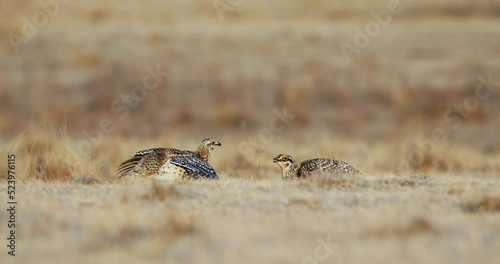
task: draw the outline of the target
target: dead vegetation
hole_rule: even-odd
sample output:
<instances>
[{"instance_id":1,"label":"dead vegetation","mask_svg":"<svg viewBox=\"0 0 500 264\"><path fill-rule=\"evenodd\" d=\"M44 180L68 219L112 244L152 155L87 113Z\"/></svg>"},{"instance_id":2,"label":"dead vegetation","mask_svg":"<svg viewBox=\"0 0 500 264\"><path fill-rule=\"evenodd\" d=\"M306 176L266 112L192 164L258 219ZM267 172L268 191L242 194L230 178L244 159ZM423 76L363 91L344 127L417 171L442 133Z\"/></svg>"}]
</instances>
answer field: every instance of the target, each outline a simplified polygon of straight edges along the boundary
<instances>
[{"instance_id":1,"label":"dead vegetation","mask_svg":"<svg viewBox=\"0 0 500 264\"><path fill-rule=\"evenodd\" d=\"M329 258L348 262L353 258L361 258L357 249L367 252L362 260L375 259L391 261L395 259L444 260L459 256L463 258L474 257L485 261L499 256L495 249L500 243L496 235L500 231L499 216L498 181L491 179L481 180L469 177L441 176L427 184L407 185L411 175L404 181L397 180L399 176L366 175L367 186L346 188L332 185L329 189L316 185L313 180L300 183L270 180L220 179L218 183L206 184L191 182L180 184L161 185L137 181L133 184L103 183L89 186L68 182L52 182L32 181L21 184L23 213L17 214L24 227L18 229L21 238L19 242L27 253L17 256L25 262L37 260L69 260L90 255L98 262L120 263L128 259L137 260L204 263L224 257L220 262L229 263L243 258L246 264L272 259L284 262L295 259L303 259L314 255L315 247L326 245L322 241L332 241L337 245ZM456 252L447 250L449 246L463 247L478 238L474 249ZM459 184L464 187L463 193L450 195L446 190ZM46 240L52 241L50 248L57 251L47 255L42 246ZM485 192L492 193L479 200L470 199ZM406 250L406 256L399 256L400 246ZM427 255L422 255L419 250L425 245Z\"/></svg>"},{"instance_id":2,"label":"dead vegetation","mask_svg":"<svg viewBox=\"0 0 500 264\"><path fill-rule=\"evenodd\" d=\"M398 223L395 225L391 225L385 224L378 228L374 228L368 232L367 232L366 236L385 237L391 236L404 237L409 237L417 235L426 234L438 234L439 231L435 228L431 222L425 218L417 217L410 220L406 223Z\"/></svg>"},{"instance_id":3,"label":"dead vegetation","mask_svg":"<svg viewBox=\"0 0 500 264\"><path fill-rule=\"evenodd\" d=\"M177 190L175 186L169 185L165 186L155 182L153 182L151 186L153 187L140 197L142 199L151 201L152 200L165 201L165 199L174 199L174 200L180 197L181 193Z\"/></svg>"},{"instance_id":4,"label":"dead vegetation","mask_svg":"<svg viewBox=\"0 0 500 264\"><path fill-rule=\"evenodd\" d=\"M475 94L480 76L500 79L499 1L414 1L399 14L348 64L338 45L353 42L355 26L362 28L373 18L369 11L385 9L388 0L366 0L346 2L326 1L244 1L220 21L211 1L148 1L143 3L112 0L90 1L65 4L54 18L14 54L7 37L0 40L0 157L16 153L16 178L19 191L19 254L15 261L29 263L305 263L328 241L336 244L324 263L489 263L500 258L500 200L499 195L500 153L498 91L465 113L463 107ZM205 137L215 137L223 143L210 160L220 177L220 181L158 184L138 179L112 180L114 169L137 150L162 146L193 150ZM321 157L344 160L364 173L359 177L318 177L296 182L282 182L279 168L271 162L273 157L286 151L299 160ZM23 21L42 9L37 2L0 0L0 35L21 34ZM117 109L116 100L130 97L156 64L171 74L140 101L123 103ZM7 170L0 159L0 192L5 194ZM273 123L284 108L293 116L289 123ZM435 128L446 132L442 143L433 139ZM110 132L99 131L102 121L112 121ZM13 261L1 252L0 263ZM0 223L7 222L6 214L0 214Z\"/></svg>"},{"instance_id":5,"label":"dead vegetation","mask_svg":"<svg viewBox=\"0 0 500 264\"><path fill-rule=\"evenodd\" d=\"M464 203L462 207L465 212L476 213L495 213L500 212L500 195L494 195L490 196L487 196L483 198L478 201L473 201Z\"/></svg>"}]
</instances>

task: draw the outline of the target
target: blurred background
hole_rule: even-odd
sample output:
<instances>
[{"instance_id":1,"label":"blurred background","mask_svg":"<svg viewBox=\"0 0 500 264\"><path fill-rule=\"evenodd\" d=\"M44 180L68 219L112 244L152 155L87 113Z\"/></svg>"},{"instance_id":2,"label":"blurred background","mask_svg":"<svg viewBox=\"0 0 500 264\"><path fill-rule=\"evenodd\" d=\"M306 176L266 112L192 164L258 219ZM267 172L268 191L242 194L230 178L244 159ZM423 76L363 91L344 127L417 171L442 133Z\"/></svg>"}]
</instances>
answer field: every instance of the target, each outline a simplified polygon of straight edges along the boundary
<instances>
[{"instance_id":1,"label":"blurred background","mask_svg":"<svg viewBox=\"0 0 500 264\"><path fill-rule=\"evenodd\" d=\"M55 1L0 0L0 140L3 152L15 152L23 161L27 178L70 180L86 175L109 178L118 164L138 150L161 146L195 150L203 138L212 137L220 140L224 145L215 151L212 162L217 170L229 177L252 175L279 177L279 170L270 160L279 153L288 153L300 160L319 156L332 157L347 161L366 173L397 173L410 170L432 170L441 172L494 174L500 172L500 117L500 85L485 100L478 99L476 92L481 77L500 82L500 0L466 1L439 0L401 1L364 0L348 1L221 1L160 1L156 0L140 1L117 0ZM390 2L399 3L400 13L391 15L384 26L372 13L388 13ZM356 46L359 30L365 33L367 24L379 30L367 37L368 45ZM168 77L155 78L151 73L155 68L168 73ZM291 122L279 123L280 115L285 110ZM146 78L157 87L147 90L142 81ZM354 48L348 59L342 49L347 45ZM433 138L436 129L440 129L438 142Z\"/></svg>"}]
</instances>

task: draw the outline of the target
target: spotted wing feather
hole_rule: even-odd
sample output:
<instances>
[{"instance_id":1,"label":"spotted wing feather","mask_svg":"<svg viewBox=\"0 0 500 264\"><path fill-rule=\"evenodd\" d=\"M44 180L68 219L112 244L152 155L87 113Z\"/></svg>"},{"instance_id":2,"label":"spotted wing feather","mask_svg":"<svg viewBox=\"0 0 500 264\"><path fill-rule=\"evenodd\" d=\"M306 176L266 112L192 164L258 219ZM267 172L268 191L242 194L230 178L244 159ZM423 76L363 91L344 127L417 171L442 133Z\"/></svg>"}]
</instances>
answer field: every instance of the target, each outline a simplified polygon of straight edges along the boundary
<instances>
[{"instance_id":1,"label":"spotted wing feather","mask_svg":"<svg viewBox=\"0 0 500 264\"><path fill-rule=\"evenodd\" d=\"M345 162L337 160L328 159L320 158L316 158L318 159L313 159L302 162L298 172L298 177L309 176L313 174L323 173L330 174L328 173L339 174L358 174L359 172L353 167Z\"/></svg>"},{"instance_id":2,"label":"spotted wing feather","mask_svg":"<svg viewBox=\"0 0 500 264\"><path fill-rule=\"evenodd\" d=\"M181 167L185 169L184 177L194 179L204 178L209 179L219 179L215 171L209 163L202 159L191 155L179 155L171 158L170 163L174 164Z\"/></svg>"}]
</instances>

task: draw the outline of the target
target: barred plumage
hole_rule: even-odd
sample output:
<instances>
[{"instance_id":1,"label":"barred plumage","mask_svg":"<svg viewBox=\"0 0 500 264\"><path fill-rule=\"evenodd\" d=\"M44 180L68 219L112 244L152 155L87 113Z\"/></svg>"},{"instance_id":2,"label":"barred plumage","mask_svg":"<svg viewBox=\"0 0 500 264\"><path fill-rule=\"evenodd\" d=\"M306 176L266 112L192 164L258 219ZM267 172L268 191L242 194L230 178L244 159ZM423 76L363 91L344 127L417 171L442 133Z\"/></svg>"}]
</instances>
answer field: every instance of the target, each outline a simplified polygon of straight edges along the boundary
<instances>
[{"instance_id":1,"label":"barred plumage","mask_svg":"<svg viewBox=\"0 0 500 264\"><path fill-rule=\"evenodd\" d=\"M214 179L219 179L215 171L208 162L211 152L215 146L221 146L221 143L213 139L205 139L199 147L197 151L188 151L169 148L154 148L138 151L129 159L120 164L115 174L116 179L126 176L134 176L149 177L153 179L162 180L193 179L199 179L203 178Z\"/></svg>"},{"instance_id":2,"label":"barred plumage","mask_svg":"<svg viewBox=\"0 0 500 264\"><path fill-rule=\"evenodd\" d=\"M318 158L308 160L298 163L289 155L285 154L281 154L273 159L273 162L277 163L280 167L282 171L282 179L293 179L306 178L311 176L315 174L345 174L350 175L361 174L360 172L350 165L345 162L337 160L330 159Z\"/></svg>"}]
</instances>

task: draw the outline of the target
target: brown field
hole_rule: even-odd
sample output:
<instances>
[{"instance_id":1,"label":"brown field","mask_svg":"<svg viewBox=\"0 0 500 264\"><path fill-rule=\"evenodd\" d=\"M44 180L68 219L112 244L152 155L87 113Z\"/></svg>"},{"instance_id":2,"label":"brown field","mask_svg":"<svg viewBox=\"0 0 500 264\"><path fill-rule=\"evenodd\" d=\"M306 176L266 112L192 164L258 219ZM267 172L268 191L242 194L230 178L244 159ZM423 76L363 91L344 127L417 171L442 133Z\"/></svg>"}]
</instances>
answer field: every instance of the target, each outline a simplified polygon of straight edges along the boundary
<instances>
[{"instance_id":1,"label":"brown field","mask_svg":"<svg viewBox=\"0 0 500 264\"><path fill-rule=\"evenodd\" d=\"M45 11L35 0L0 0L0 211L0 263L489 263L500 264L500 1L400 1L403 8L348 62L339 46L343 43L353 44L356 30L375 20L369 13L387 8L387 0L330 1L243 1L220 19L211 1L72 1L57 6L52 17L31 36L23 36L23 29ZM142 179L111 180L116 166L138 150L159 146L193 149L207 136L223 142L210 159L219 176L220 181L159 184ZM356 178L322 177L296 182L284 182L272 158L282 152L301 160L320 156L345 160L365 174ZM7 255L7 154L16 154L17 257ZM14 34L23 38L15 50L10 40ZM158 85L148 90L143 83L146 77ZM168 77L149 74L158 66ZM490 87L483 87L484 79L492 81ZM283 110L290 118L283 120Z\"/></svg>"}]
</instances>

